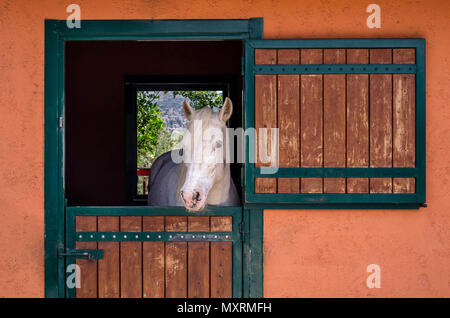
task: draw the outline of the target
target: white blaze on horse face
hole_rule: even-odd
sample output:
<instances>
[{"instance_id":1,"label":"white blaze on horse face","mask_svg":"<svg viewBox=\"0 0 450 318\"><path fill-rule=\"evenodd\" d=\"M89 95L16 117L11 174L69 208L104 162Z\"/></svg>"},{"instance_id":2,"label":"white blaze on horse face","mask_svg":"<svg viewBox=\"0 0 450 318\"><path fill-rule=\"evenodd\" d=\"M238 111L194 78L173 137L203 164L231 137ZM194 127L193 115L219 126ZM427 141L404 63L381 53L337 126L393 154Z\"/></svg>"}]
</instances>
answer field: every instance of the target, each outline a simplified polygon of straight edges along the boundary
<instances>
[{"instance_id":1,"label":"white blaze on horse face","mask_svg":"<svg viewBox=\"0 0 450 318\"><path fill-rule=\"evenodd\" d=\"M215 113L209 108L198 111L193 110L187 102L183 103L183 110L190 121L188 125L189 133L183 140L184 162L186 166L186 178L180 193L186 208L191 211L200 211L206 206L207 198L209 192L215 183L217 175L221 176L221 170L217 174L218 166L223 169L224 165L224 138L223 133L226 128L225 123L231 115L232 107L231 102L228 98L223 105L227 107L219 113Z\"/></svg>"},{"instance_id":2,"label":"white blaze on horse face","mask_svg":"<svg viewBox=\"0 0 450 318\"><path fill-rule=\"evenodd\" d=\"M194 131L185 140L186 142L184 150L186 151L185 156L186 159L191 158L192 162L185 161L186 169L186 179L181 191L182 198L187 209L194 211L200 211L206 204L208 194L215 182L216 176L217 165L223 164L224 160L223 151L223 135L222 131L224 128L218 118L207 120L209 121L194 120L193 125L189 131ZM217 116L215 113L211 115Z\"/></svg>"}]
</instances>

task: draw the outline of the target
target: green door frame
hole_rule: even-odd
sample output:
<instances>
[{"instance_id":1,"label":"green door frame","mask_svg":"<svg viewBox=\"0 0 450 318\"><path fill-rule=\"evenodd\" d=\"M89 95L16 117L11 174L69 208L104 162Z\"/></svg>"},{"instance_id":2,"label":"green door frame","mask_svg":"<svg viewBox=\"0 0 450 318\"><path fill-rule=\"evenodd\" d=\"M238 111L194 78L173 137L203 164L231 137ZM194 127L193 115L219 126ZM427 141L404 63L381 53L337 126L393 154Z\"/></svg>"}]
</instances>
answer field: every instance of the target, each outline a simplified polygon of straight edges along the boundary
<instances>
[{"instance_id":1,"label":"green door frame","mask_svg":"<svg viewBox=\"0 0 450 318\"><path fill-rule=\"evenodd\" d=\"M45 174L44 178L45 232L45 297L64 297L65 283L65 274L64 257L58 257L58 250L65 247L65 225L64 160L64 134L65 82L64 74L65 42L81 40L97 41L102 40L234 40L263 39L263 18L258 18L235 20L81 20L81 28L69 29L65 20L45 20ZM263 212L261 208L244 209L244 229L245 237L243 249L243 297L263 297L262 250L262 230Z\"/></svg>"}]
</instances>

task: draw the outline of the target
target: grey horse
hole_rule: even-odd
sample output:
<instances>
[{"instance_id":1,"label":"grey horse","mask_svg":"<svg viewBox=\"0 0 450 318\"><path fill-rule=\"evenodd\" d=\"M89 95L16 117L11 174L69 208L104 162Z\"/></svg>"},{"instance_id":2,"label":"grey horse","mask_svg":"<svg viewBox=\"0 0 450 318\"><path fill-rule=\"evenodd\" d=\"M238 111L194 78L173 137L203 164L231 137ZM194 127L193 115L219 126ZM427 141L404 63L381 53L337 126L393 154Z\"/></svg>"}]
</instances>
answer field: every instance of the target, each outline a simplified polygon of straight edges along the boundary
<instances>
[{"instance_id":1,"label":"grey horse","mask_svg":"<svg viewBox=\"0 0 450 318\"><path fill-rule=\"evenodd\" d=\"M222 147L224 138L226 134L226 122L232 114L232 101L227 97L219 113L207 107L199 110L194 110L185 99L183 103L183 111L188 120L187 133L183 138L183 150L176 150L167 152L156 159L152 166L149 178L149 185L148 206L184 206L190 211L195 212L202 211L207 205L224 206L237 206L241 203L234 183L230 175L230 164L225 161L227 147ZM183 154L183 162L176 162L173 158Z\"/></svg>"}]
</instances>

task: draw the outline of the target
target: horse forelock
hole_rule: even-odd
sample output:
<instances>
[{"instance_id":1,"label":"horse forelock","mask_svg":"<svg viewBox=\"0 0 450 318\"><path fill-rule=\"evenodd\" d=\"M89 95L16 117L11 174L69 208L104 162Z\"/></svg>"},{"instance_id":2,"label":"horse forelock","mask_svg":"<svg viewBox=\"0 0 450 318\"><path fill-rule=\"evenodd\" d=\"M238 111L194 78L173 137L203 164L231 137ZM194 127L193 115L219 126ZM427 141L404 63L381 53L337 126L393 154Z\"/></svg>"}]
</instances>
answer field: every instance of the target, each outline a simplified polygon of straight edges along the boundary
<instances>
[{"instance_id":1,"label":"horse forelock","mask_svg":"<svg viewBox=\"0 0 450 318\"><path fill-rule=\"evenodd\" d=\"M220 126L221 124L218 113L213 111L210 107L205 107L201 109L194 112L190 121L188 124L188 128L191 133L192 133L193 127L193 123L197 120L201 120L202 124L203 131L212 125L216 125Z\"/></svg>"},{"instance_id":2,"label":"horse forelock","mask_svg":"<svg viewBox=\"0 0 450 318\"><path fill-rule=\"evenodd\" d=\"M202 125L201 127L203 132L210 128L216 128L222 130L222 141L225 145L226 137L226 126L224 122L219 118L219 113L214 111L210 107L205 107L201 109L194 112L190 120L187 125L187 128L190 134L196 138L200 137L194 133L194 125L195 121L200 121ZM224 146L223 153L223 157L225 161L227 148Z\"/></svg>"}]
</instances>

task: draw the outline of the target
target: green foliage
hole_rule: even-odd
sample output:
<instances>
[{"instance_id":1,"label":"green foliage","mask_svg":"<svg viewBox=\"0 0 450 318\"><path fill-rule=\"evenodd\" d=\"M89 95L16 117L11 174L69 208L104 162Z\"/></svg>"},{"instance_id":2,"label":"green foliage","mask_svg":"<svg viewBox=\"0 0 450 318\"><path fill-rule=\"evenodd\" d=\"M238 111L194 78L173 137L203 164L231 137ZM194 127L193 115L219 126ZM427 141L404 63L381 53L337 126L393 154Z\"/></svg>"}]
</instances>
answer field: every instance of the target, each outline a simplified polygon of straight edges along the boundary
<instances>
[{"instance_id":1,"label":"green foliage","mask_svg":"<svg viewBox=\"0 0 450 318\"><path fill-rule=\"evenodd\" d=\"M150 167L154 160L166 152L172 150L181 137L176 140L172 138L171 133L165 126L162 116L161 109L158 104L160 96L156 91L139 91L137 94L137 163L138 167ZM204 107L222 107L222 96L220 92L212 91L172 91L174 99L179 95L189 100L191 106L195 109L200 109ZM167 90L164 94L168 94Z\"/></svg>"},{"instance_id":2,"label":"green foliage","mask_svg":"<svg viewBox=\"0 0 450 318\"><path fill-rule=\"evenodd\" d=\"M143 91L137 92L137 160L140 167L142 163L142 159L149 155L154 155L155 153L158 142L158 137L161 131L164 130L164 123L162 119L162 114L157 103L159 96L153 92Z\"/></svg>"},{"instance_id":3,"label":"green foliage","mask_svg":"<svg viewBox=\"0 0 450 318\"><path fill-rule=\"evenodd\" d=\"M149 153L142 152L140 154L138 150L138 167L150 167L156 158L157 158L161 155L169 151L174 149L175 145L179 142L182 137L181 134L178 139L172 139L172 134L169 130L165 129L160 130L159 135L157 139L157 142L154 148L155 149L154 153Z\"/></svg>"},{"instance_id":4,"label":"green foliage","mask_svg":"<svg viewBox=\"0 0 450 318\"><path fill-rule=\"evenodd\" d=\"M216 107L220 108L223 104L222 97L222 93L215 91L173 91L173 95L175 99L178 95L182 96L190 101L190 105L195 109L200 109L204 107L209 107L211 108Z\"/></svg>"}]
</instances>

